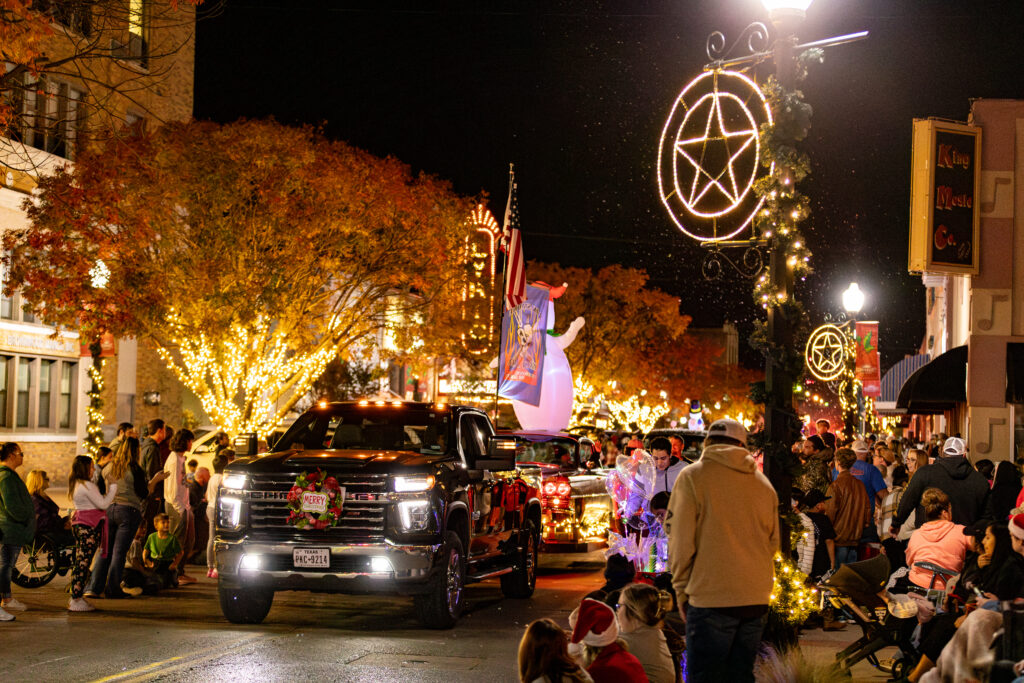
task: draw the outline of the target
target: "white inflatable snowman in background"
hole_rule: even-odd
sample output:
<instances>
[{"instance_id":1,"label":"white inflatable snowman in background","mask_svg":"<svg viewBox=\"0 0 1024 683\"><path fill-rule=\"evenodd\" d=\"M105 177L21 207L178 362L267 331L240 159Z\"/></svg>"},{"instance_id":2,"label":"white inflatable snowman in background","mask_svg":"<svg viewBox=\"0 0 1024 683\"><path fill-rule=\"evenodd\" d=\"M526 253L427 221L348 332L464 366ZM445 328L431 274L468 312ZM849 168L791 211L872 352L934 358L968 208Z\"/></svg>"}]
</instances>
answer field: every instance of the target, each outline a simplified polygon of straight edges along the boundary
<instances>
[{"instance_id":1,"label":"white inflatable snowman in background","mask_svg":"<svg viewBox=\"0 0 1024 683\"><path fill-rule=\"evenodd\" d=\"M545 354L539 405L535 406L519 401L512 401L514 411L523 430L532 431L557 432L568 428L571 417L574 398L574 383L571 369L564 351L573 342L585 323L584 317L577 317L564 334L557 336L545 333ZM550 288L547 316L548 332L553 331L555 319L553 300L561 296L568 285L564 283L561 287Z\"/></svg>"}]
</instances>

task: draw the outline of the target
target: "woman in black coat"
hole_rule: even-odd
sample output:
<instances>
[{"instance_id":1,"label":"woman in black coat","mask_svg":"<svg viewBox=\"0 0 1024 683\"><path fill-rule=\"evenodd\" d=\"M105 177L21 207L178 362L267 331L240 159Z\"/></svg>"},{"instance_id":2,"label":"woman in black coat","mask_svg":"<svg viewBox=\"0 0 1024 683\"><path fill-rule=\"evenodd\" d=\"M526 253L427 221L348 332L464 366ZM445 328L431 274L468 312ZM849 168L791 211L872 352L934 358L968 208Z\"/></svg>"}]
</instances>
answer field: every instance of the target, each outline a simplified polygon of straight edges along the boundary
<instances>
[{"instance_id":1,"label":"woman in black coat","mask_svg":"<svg viewBox=\"0 0 1024 683\"><path fill-rule=\"evenodd\" d=\"M1016 502L1021 490L1021 476L1015 464L1009 461L1000 461L996 467L992 488L989 495L987 516L997 521L1005 523L1009 516L1010 511L1016 506Z\"/></svg>"}]
</instances>

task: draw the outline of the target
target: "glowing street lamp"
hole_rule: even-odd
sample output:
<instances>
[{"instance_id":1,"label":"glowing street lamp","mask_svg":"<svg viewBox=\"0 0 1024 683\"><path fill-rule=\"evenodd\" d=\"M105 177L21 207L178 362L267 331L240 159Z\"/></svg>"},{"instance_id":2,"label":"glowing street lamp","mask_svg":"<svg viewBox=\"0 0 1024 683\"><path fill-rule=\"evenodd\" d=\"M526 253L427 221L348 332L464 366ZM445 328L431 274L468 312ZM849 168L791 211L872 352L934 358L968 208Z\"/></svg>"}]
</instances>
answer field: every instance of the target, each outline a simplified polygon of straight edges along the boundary
<instances>
[{"instance_id":1,"label":"glowing street lamp","mask_svg":"<svg viewBox=\"0 0 1024 683\"><path fill-rule=\"evenodd\" d=\"M852 282L842 294L842 303L846 313L854 315L862 310L865 301L865 295L856 282Z\"/></svg>"},{"instance_id":2,"label":"glowing street lamp","mask_svg":"<svg viewBox=\"0 0 1024 683\"><path fill-rule=\"evenodd\" d=\"M769 16L773 23L792 19L801 20L805 18L807 10L811 4L812 0L762 0L764 7L768 11Z\"/></svg>"}]
</instances>

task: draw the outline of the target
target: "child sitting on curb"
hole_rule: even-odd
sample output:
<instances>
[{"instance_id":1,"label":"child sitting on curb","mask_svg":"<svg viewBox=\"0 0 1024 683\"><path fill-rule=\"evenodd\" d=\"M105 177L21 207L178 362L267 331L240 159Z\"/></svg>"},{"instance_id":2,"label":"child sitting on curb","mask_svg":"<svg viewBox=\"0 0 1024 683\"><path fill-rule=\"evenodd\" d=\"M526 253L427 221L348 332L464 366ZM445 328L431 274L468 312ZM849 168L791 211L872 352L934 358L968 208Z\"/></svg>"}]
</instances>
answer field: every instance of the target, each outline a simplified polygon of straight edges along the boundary
<instances>
[{"instance_id":1,"label":"child sitting on curb","mask_svg":"<svg viewBox=\"0 0 1024 683\"><path fill-rule=\"evenodd\" d=\"M153 570L164 588L178 588L178 580L176 568L183 555L183 550L176 536L170 533L170 520L167 514L162 513L155 516L153 521L156 531L148 536L143 552L143 559L146 568Z\"/></svg>"}]
</instances>

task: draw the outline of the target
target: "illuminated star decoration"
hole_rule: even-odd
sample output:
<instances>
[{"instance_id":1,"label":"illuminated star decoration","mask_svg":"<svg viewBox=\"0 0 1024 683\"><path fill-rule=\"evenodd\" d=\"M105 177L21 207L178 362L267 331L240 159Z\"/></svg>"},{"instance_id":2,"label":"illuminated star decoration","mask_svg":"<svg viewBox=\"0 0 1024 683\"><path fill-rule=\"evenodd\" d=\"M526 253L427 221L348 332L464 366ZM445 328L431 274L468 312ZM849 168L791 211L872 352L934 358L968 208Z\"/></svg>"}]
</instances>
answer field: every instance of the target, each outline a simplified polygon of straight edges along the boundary
<instances>
[{"instance_id":1,"label":"illuminated star decoration","mask_svg":"<svg viewBox=\"0 0 1024 683\"><path fill-rule=\"evenodd\" d=\"M676 153L692 167L692 176L683 179L686 183L680 188L678 164L676 185L689 209L698 216L713 217L732 210L751 189L756 168L752 166L738 181L737 164L749 165L749 160L740 159L745 151L757 141L758 129L752 116L736 95L715 91L702 97L688 113L678 133L685 134L690 118L706 117L702 135L677 140L675 145ZM723 101L738 106L745 119L740 126L731 125L722 112ZM723 209L721 203L723 197L728 205Z\"/></svg>"},{"instance_id":2,"label":"illuminated star decoration","mask_svg":"<svg viewBox=\"0 0 1024 683\"><path fill-rule=\"evenodd\" d=\"M836 379L843 373L845 366L847 341L845 333L839 328L833 325L827 324L821 326L812 332L807 343L805 355L807 367L813 376L822 381L832 381Z\"/></svg>"},{"instance_id":3,"label":"illuminated star decoration","mask_svg":"<svg viewBox=\"0 0 1024 683\"><path fill-rule=\"evenodd\" d=\"M772 113L764 95L756 83L743 73L725 70L712 70L705 72L687 84L676 100L662 131L658 152L657 178L661 199L674 223L687 235L699 241L718 241L732 239L747 227L764 200L752 190L760 172L764 174L760 134L761 126L772 123Z\"/></svg>"}]
</instances>

